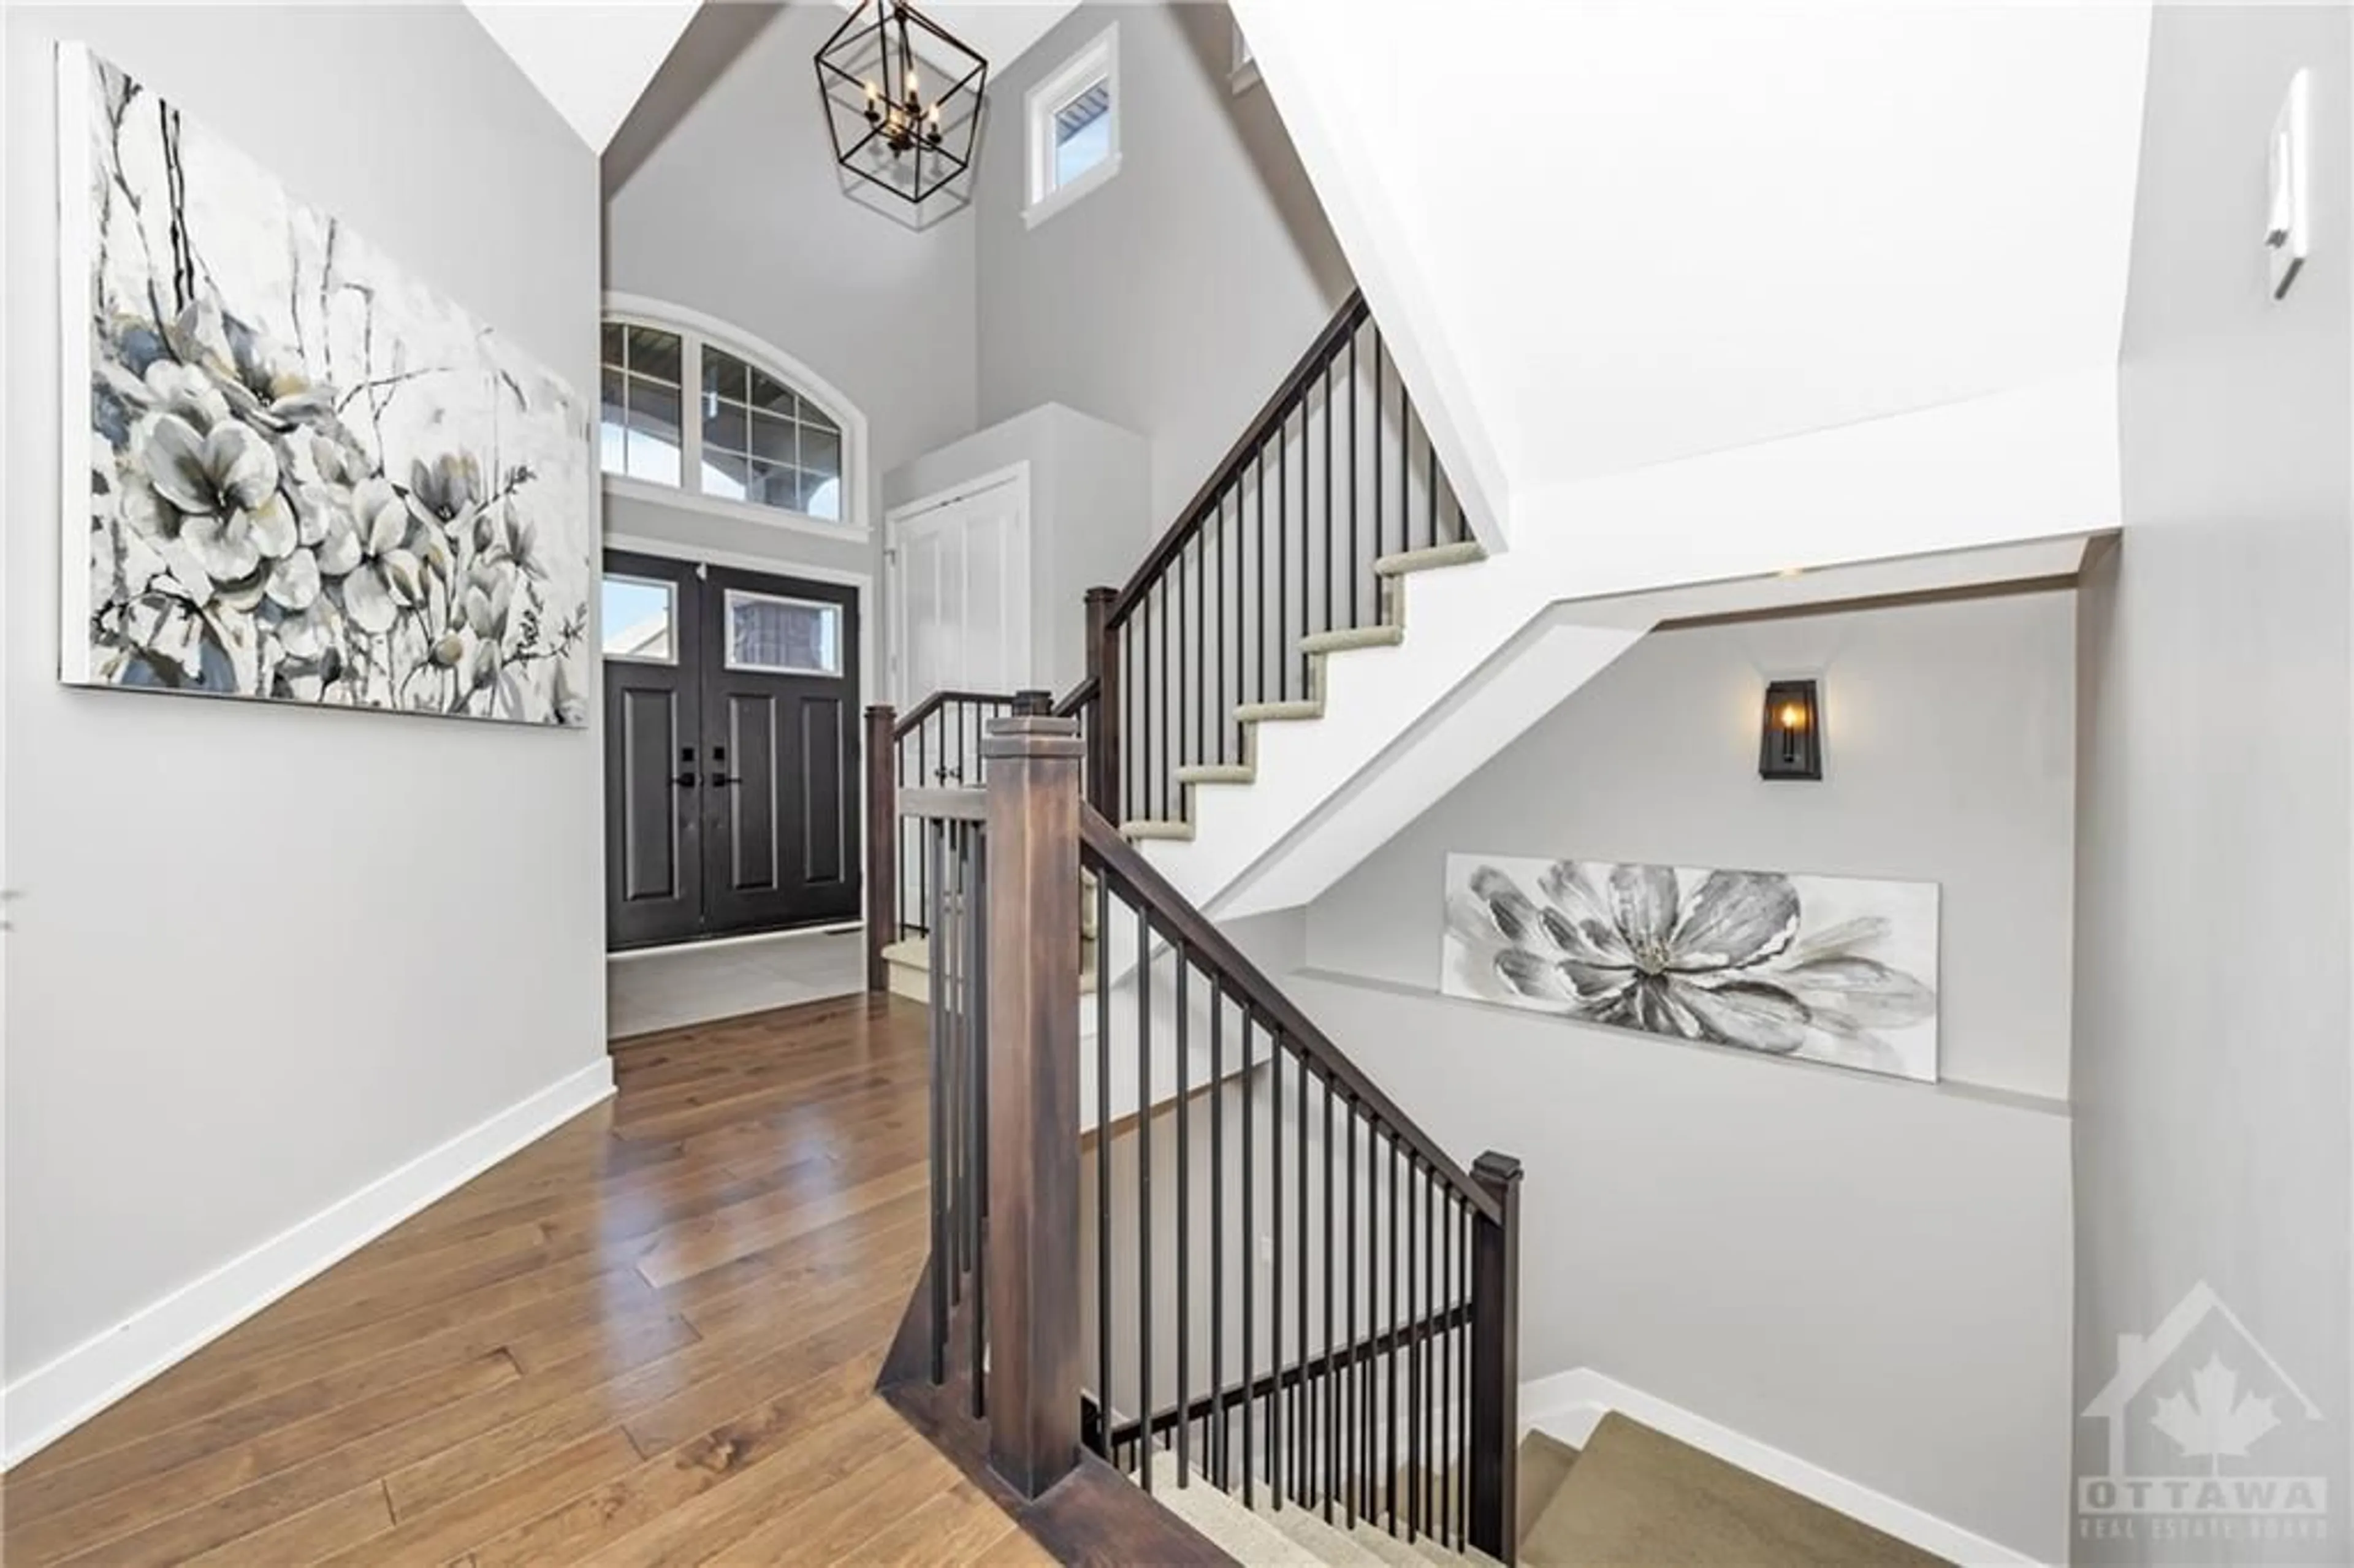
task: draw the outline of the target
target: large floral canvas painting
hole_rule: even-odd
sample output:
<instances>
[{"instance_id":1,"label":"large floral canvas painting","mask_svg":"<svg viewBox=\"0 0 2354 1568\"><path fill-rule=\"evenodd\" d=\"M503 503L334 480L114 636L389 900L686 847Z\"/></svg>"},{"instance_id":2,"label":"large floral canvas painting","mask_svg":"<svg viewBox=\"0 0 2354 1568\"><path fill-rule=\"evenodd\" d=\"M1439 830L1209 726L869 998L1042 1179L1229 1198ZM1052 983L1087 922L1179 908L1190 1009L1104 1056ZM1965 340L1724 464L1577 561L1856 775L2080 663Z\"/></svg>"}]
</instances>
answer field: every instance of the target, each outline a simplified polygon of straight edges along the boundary
<instances>
[{"instance_id":1,"label":"large floral canvas painting","mask_svg":"<svg viewBox=\"0 0 2354 1568\"><path fill-rule=\"evenodd\" d=\"M1936 1078L1938 891L1935 884L1564 860L1450 855L1441 988L1447 992L1662 1035L1925 1080Z\"/></svg>"},{"instance_id":2,"label":"large floral canvas painting","mask_svg":"<svg viewBox=\"0 0 2354 1568\"><path fill-rule=\"evenodd\" d=\"M586 723L592 515L584 409L564 383L142 83L74 45L59 50L65 408L62 673L69 682L542 724Z\"/></svg>"}]
</instances>

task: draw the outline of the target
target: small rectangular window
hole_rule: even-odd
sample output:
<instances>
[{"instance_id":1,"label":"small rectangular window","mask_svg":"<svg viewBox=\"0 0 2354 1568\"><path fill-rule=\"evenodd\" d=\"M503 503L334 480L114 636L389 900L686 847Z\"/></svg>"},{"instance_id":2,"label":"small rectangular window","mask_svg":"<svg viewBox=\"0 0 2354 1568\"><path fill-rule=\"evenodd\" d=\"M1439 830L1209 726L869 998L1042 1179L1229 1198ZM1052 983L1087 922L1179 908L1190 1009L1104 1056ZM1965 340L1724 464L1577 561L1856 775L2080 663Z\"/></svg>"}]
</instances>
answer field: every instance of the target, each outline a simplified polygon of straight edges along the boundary
<instances>
[{"instance_id":1,"label":"small rectangular window","mask_svg":"<svg viewBox=\"0 0 2354 1568\"><path fill-rule=\"evenodd\" d=\"M839 677L842 673L841 640L842 606L836 603L799 599L729 588L726 593L726 666L731 671Z\"/></svg>"},{"instance_id":2,"label":"small rectangular window","mask_svg":"<svg viewBox=\"0 0 2354 1568\"><path fill-rule=\"evenodd\" d=\"M1028 164L1025 221L1033 226L1116 175L1120 162L1120 89L1116 23L1025 96L1025 113Z\"/></svg>"},{"instance_id":3,"label":"small rectangular window","mask_svg":"<svg viewBox=\"0 0 2354 1568\"><path fill-rule=\"evenodd\" d=\"M675 630L675 585L667 581L609 575L602 578L600 600L603 657L669 664L676 662Z\"/></svg>"}]
</instances>

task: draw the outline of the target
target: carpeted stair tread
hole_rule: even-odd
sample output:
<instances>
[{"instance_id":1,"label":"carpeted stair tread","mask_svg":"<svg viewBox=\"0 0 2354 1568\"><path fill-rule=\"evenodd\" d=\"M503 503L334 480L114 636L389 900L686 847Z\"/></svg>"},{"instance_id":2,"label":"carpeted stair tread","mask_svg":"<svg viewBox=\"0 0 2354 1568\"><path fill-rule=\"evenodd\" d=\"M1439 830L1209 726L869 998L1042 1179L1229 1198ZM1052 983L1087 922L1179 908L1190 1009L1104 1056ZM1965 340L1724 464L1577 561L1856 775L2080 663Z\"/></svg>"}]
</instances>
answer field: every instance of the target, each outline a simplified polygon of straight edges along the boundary
<instances>
[{"instance_id":1,"label":"carpeted stair tread","mask_svg":"<svg viewBox=\"0 0 2354 1568\"><path fill-rule=\"evenodd\" d=\"M1153 1499L1246 1568L1310 1568L1320 1562L1314 1552L1234 1499L1197 1477L1181 1488L1179 1466L1173 1455L1161 1449L1152 1457Z\"/></svg>"},{"instance_id":2,"label":"carpeted stair tread","mask_svg":"<svg viewBox=\"0 0 2354 1568\"><path fill-rule=\"evenodd\" d=\"M1606 1415L1522 1542L1520 1561L1535 1568L1715 1568L1736 1563L1746 1568L1925 1568L1942 1560L1614 1412Z\"/></svg>"},{"instance_id":3,"label":"carpeted stair tread","mask_svg":"<svg viewBox=\"0 0 2354 1568\"><path fill-rule=\"evenodd\" d=\"M1578 1456L1577 1448L1533 1429L1522 1438L1516 1456L1517 1514L1515 1542L1525 1543L1535 1522L1564 1482Z\"/></svg>"},{"instance_id":4,"label":"carpeted stair tread","mask_svg":"<svg viewBox=\"0 0 2354 1568\"><path fill-rule=\"evenodd\" d=\"M1194 831L1191 821L1172 819L1138 819L1122 821L1119 832L1131 842L1149 841L1168 841L1182 842L1193 840Z\"/></svg>"},{"instance_id":5,"label":"carpeted stair tread","mask_svg":"<svg viewBox=\"0 0 2354 1568\"><path fill-rule=\"evenodd\" d=\"M1473 539L1384 555L1376 559L1373 569L1378 577L1395 577L1421 571L1477 563L1487 558L1484 547Z\"/></svg>"},{"instance_id":6,"label":"carpeted stair tread","mask_svg":"<svg viewBox=\"0 0 2354 1568\"><path fill-rule=\"evenodd\" d=\"M1376 1520L1362 1517L1349 1531L1352 1539L1394 1568L1426 1568L1432 1559L1399 1537L1391 1536ZM1460 1561L1450 1557L1450 1563Z\"/></svg>"},{"instance_id":7,"label":"carpeted stair tread","mask_svg":"<svg viewBox=\"0 0 2354 1568\"><path fill-rule=\"evenodd\" d=\"M1235 722L1245 725L1273 722L1295 722L1320 718L1323 711L1322 701L1312 699L1289 699L1238 705L1232 712Z\"/></svg>"},{"instance_id":8,"label":"carpeted stair tread","mask_svg":"<svg viewBox=\"0 0 2354 1568\"><path fill-rule=\"evenodd\" d=\"M1186 765L1176 769L1174 777L1180 784L1191 786L1208 785L1246 785L1255 781L1257 768L1249 764L1215 763Z\"/></svg>"},{"instance_id":9,"label":"carpeted stair tread","mask_svg":"<svg viewBox=\"0 0 2354 1568\"><path fill-rule=\"evenodd\" d=\"M1313 1555L1312 1560L1333 1568L1385 1568L1385 1558L1355 1541L1340 1525L1324 1523L1320 1511L1288 1502L1278 1511L1262 1499L1255 1511Z\"/></svg>"},{"instance_id":10,"label":"carpeted stair tread","mask_svg":"<svg viewBox=\"0 0 2354 1568\"><path fill-rule=\"evenodd\" d=\"M1303 655L1325 654L1363 649L1398 646L1403 642L1404 630L1400 625L1379 623L1373 625L1337 629L1309 634L1300 640L1299 646Z\"/></svg>"}]
</instances>

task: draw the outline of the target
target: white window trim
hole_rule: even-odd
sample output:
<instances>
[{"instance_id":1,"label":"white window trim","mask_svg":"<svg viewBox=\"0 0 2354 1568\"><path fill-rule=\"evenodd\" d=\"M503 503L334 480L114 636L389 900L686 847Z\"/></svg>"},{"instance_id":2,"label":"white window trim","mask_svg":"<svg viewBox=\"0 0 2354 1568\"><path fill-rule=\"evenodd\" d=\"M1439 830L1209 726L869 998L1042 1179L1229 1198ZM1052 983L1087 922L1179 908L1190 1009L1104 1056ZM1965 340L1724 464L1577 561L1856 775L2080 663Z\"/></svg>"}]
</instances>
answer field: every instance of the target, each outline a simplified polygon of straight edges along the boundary
<instances>
[{"instance_id":1,"label":"white window trim","mask_svg":"<svg viewBox=\"0 0 2354 1568\"><path fill-rule=\"evenodd\" d=\"M1118 23L1108 26L1054 73L1032 88L1024 96L1025 178L1024 226L1033 228L1116 176L1122 161L1122 126L1125 111L1119 65ZM1099 79L1107 83L1110 98L1108 150L1104 159L1066 184L1055 185L1053 179L1054 154L1053 116L1061 106Z\"/></svg>"},{"instance_id":2,"label":"white window trim","mask_svg":"<svg viewBox=\"0 0 2354 1568\"><path fill-rule=\"evenodd\" d=\"M795 356L720 318L668 302L625 292L607 291L603 298L603 318L680 334L682 340L681 484L675 486L610 472L601 475L605 493L856 544L872 542L873 529L868 512L868 429L863 410ZM785 381L834 420L843 435L842 518L838 523L769 505L707 494L694 487L701 476L701 345L705 339Z\"/></svg>"}]
</instances>

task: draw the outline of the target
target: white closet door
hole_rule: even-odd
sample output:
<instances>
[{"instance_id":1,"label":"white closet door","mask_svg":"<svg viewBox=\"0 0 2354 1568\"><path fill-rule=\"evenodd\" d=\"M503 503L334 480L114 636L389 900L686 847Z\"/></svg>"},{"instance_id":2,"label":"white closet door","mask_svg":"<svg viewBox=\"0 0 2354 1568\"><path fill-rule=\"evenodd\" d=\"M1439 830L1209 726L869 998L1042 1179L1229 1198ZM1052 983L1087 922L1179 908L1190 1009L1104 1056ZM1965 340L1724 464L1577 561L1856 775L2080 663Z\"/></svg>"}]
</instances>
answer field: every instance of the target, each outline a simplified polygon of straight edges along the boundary
<instances>
[{"instance_id":1,"label":"white closet door","mask_svg":"<svg viewBox=\"0 0 2354 1568\"><path fill-rule=\"evenodd\" d=\"M894 514L891 524L896 554L891 577L896 701L903 710L939 689L1009 693L1027 683L1030 676L1027 496L1025 483L1012 478L980 491L961 493L937 503L919 503Z\"/></svg>"}]
</instances>

